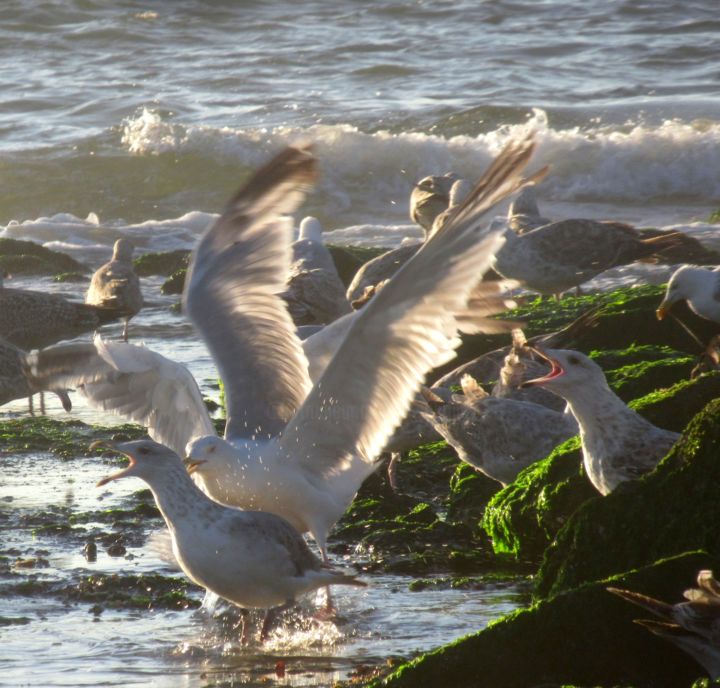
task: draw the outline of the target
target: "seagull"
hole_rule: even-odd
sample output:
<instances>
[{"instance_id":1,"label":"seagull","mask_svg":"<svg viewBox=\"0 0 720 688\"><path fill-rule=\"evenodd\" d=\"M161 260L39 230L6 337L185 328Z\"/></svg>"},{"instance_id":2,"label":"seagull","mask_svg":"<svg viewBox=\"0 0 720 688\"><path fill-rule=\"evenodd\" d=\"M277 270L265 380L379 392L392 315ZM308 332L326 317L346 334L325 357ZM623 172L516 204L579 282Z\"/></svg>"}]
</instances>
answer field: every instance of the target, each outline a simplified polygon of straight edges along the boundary
<instances>
[{"instance_id":1,"label":"seagull","mask_svg":"<svg viewBox=\"0 0 720 688\"><path fill-rule=\"evenodd\" d=\"M713 322L720 323L720 267L709 269L704 267L692 265L683 265L674 272L668 282L665 295L656 312L657 317L660 321L665 318L674 303L682 300L686 300L691 310L699 316Z\"/></svg>"},{"instance_id":2,"label":"seagull","mask_svg":"<svg viewBox=\"0 0 720 688\"><path fill-rule=\"evenodd\" d=\"M468 374L461 378L462 395L451 395L450 399L443 398L433 390L425 389L423 393L430 409L426 416L435 429L456 451L460 459L505 486L514 481L518 473L528 466L548 456L555 447L577 433L577 424L571 416L532 402L491 396Z\"/></svg>"},{"instance_id":3,"label":"seagull","mask_svg":"<svg viewBox=\"0 0 720 688\"><path fill-rule=\"evenodd\" d=\"M693 657L708 673L713 681L720 678L720 585L710 570L701 570L697 577L697 588L688 589L683 594L686 601L674 604L669 604L645 595L627 590L609 587L608 591L649 611L658 616L663 621L647 620L643 619L635 621L656 635L672 642Z\"/></svg>"},{"instance_id":4,"label":"seagull","mask_svg":"<svg viewBox=\"0 0 720 688\"><path fill-rule=\"evenodd\" d=\"M285 290L282 295L286 302L294 322L301 325L317 323L327 324L352 311L346 296L346 289L340 278L331 255L322 240L322 227L315 217L305 217L300 225L299 237L291 246L293 259Z\"/></svg>"},{"instance_id":5,"label":"seagull","mask_svg":"<svg viewBox=\"0 0 720 688\"><path fill-rule=\"evenodd\" d=\"M68 338L96 328L105 323L115 319L116 315L94 306L70 301L58 294L5 287L0 273L0 336L18 347L29 348L51 344L63 338Z\"/></svg>"},{"instance_id":6,"label":"seagull","mask_svg":"<svg viewBox=\"0 0 720 688\"><path fill-rule=\"evenodd\" d=\"M125 321L122 337L124 341L128 341L128 328L129 320L141 310L143 302L139 279L134 270L132 259L134 247L131 241L126 238L121 238L114 243L112 259L96 270L92 277L85 299L85 303L115 312L117 317L124 317Z\"/></svg>"},{"instance_id":7,"label":"seagull","mask_svg":"<svg viewBox=\"0 0 720 688\"><path fill-rule=\"evenodd\" d=\"M24 361L26 352L0 337L0 406L16 399L28 398L30 414L34 414L33 403L33 394L41 392L41 413L45 413L44 404L43 390L33 387L24 372ZM65 411L70 411L72 407L71 402L65 389L51 389L60 399Z\"/></svg>"},{"instance_id":8,"label":"seagull","mask_svg":"<svg viewBox=\"0 0 720 688\"><path fill-rule=\"evenodd\" d=\"M79 385L92 403L147 424L150 437L188 456L189 469L205 492L221 503L280 514L300 532L309 531L327 562L327 533L349 505L364 479L378 467L377 457L409 409L427 371L450 360L459 341L457 334L478 282L501 240L483 222L484 215L497 203L524 183L521 174L535 147L530 137L508 144L455 214L363 309L339 319L320 332L337 343L317 348L328 361L314 384L308 370L309 361L280 296L290 260L289 227L281 216L295 210L317 177L317 162L307 148L287 148L258 171L230 202L226 210L201 239L193 254L184 297L186 312L214 358L225 387L227 414L225 440L216 435L194 380L187 370L157 353L128 344L101 342L67 345L29 354L27 363L30 376ZM331 334L347 327L339 342Z\"/></svg>"},{"instance_id":9,"label":"seagull","mask_svg":"<svg viewBox=\"0 0 720 688\"><path fill-rule=\"evenodd\" d=\"M180 457L168 447L150 440L127 442L94 442L90 449L105 447L128 458L130 462L125 469L101 479L96 486L101 487L112 481L128 477L138 477L148 484L171 535L173 553L183 572L196 584L237 605L243 613L242 642L248 642L244 620L249 607L267 609L260 636L261 641L265 640L278 613L293 606L298 596L329 585L367 586L362 580L330 567L315 556L299 533L284 519L274 514L260 511L246 511L217 503L201 491L189 476Z\"/></svg>"},{"instance_id":10,"label":"seagull","mask_svg":"<svg viewBox=\"0 0 720 688\"><path fill-rule=\"evenodd\" d=\"M493 268L503 277L516 280L528 289L544 294L558 295L570 289L577 287L608 269L636 261L653 262L658 261L658 253L674 246L683 237L681 232L670 232L663 235L647 239L641 237L638 232L626 224L570 219L547 224L519 235L509 229L505 231L506 242L495 257Z\"/></svg>"},{"instance_id":11,"label":"seagull","mask_svg":"<svg viewBox=\"0 0 720 688\"><path fill-rule=\"evenodd\" d=\"M540 385L565 399L580 428L584 467L591 482L602 495L607 495L622 482L637 478L653 469L679 438L679 434L656 427L627 406L609 387L601 368L584 354L570 350L542 350L536 346L532 349L552 366L550 372L541 377L524 382L522 386Z\"/></svg>"},{"instance_id":12,"label":"seagull","mask_svg":"<svg viewBox=\"0 0 720 688\"><path fill-rule=\"evenodd\" d=\"M507 219L508 225L512 231L519 235L524 234L538 227L552 223L550 220L541 216L537 203L535 189L535 185L526 185L517 195L509 207Z\"/></svg>"},{"instance_id":13,"label":"seagull","mask_svg":"<svg viewBox=\"0 0 720 688\"><path fill-rule=\"evenodd\" d=\"M432 231L435 222L439 216L460 203L469 192L468 183L453 173L448 173L442 176L429 176L418 182L411 193L410 204L410 216L424 231L424 242ZM386 252L365 263L356 273L347 291L347 298L350 303L365 301L367 297L367 290L392 277L418 250L423 243L413 243Z\"/></svg>"}]
</instances>

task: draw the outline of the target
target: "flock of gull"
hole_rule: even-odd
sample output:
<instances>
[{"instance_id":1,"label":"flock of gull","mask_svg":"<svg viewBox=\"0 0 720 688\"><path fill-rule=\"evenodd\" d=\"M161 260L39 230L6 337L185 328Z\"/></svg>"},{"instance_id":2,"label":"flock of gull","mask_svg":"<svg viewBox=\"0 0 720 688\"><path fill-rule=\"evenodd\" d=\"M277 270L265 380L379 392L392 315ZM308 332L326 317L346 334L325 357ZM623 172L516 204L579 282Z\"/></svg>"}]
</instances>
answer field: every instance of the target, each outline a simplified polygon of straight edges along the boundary
<instances>
[{"instance_id":1,"label":"flock of gull","mask_svg":"<svg viewBox=\"0 0 720 688\"><path fill-rule=\"evenodd\" d=\"M474 186L452 174L423 178L413 190L410 215L425 231L423 243L392 250L366 263L345 290L314 218L303 219L296 242L290 218L315 184L320 168L310 146L288 147L255 172L193 249L183 297L183 310L212 355L225 390L226 424L223 438L217 434L194 378L184 366L144 346L128 343L128 322L144 305L132 262L133 245L124 238L115 243L112 259L94 274L83 305L52 294L0 288L0 358L0 403L47 390L59 395L69 410L68 390L76 389L93 406L144 424L151 439L100 445L129 459L128 467L101 480L99 486L131 475L147 482L166 523L177 563L192 581L245 611L254 608L268 609L260 635L266 639L276 615L305 593L333 585L365 586L356 576L332 567L327 550L328 536L364 481L385 459L441 436L464 461L506 486L521 470L579 431L586 474L601 495L653 469L679 436L654 426L625 405L608 386L601 368L585 354L562 348L563 332L526 341L519 324L494 317L512 304L506 296L513 285L556 298L610 268L636 261L657 261L684 239L677 231L648 239L626 224L585 220L548 221L538 210L534 186L548 173L546 168L524 176L535 146L531 135L508 143ZM685 300L702 317L720 322L720 273L686 265L675 272L656 315L662 318L676 301ZM426 387L428 374L452 360L463 333L512 332L512 345L465 364ZM26 353L24 349L45 344L31 326L38 320L51 332L57 319L60 340L78 319L89 330L119 316L125 319L122 342L100 338L50 346ZM514 198L506 222L488 221L490 210L507 198ZM328 589L320 616L330 617L335 609ZM309 533L320 551L317 557L302 534Z\"/></svg>"}]
</instances>

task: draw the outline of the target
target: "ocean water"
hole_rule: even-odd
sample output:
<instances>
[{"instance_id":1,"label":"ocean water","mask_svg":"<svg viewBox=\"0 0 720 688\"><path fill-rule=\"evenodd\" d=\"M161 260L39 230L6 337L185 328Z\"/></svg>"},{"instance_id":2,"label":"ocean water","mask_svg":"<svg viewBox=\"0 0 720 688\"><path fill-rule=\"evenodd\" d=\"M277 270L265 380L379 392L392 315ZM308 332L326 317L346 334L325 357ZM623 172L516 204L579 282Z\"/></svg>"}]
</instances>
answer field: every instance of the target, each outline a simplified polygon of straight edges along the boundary
<instances>
[{"instance_id":1,"label":"ocean water","mask_svg":"<svg viewBox=\"0 0 720 688\"><path fill-rule=\"evenodd\" d=\"M390 247L421 236L408 217L408 196L416 179L448 171L476 178L509 138L531 128L539 144L534 165L551 165L551 172L537 189L543 214L550 217L592 217L685 231L720 249L717 228L706 220L720 205L720 16L716 0L612 0L594 5L570 0L347 0L336 3L316 1L146 0L9 0L0 4L0 236L28 239L66 251L93 267L105 261L116 238L130 235L140 252L189 248L250 171L289 141L313 141L323 177L299 213L319 216L330 241ZM38 621L21 628L0 628L6 649L12 649L10 684L41 664L36 685L77 685L72 671L82 664L92 685L171 685L180 675L187 686L247 680L238 665L258 659L221 651L183 654L183 642L192 644L197 621L117 617L114 624L103 622L95 646L83 637L82 613L69 614L34 601L0 599L0 615L29 614ZM361 600L348 602L359 615L363 605L384 611L359 621L361 643L348 638L312 655L328 661L330 668L302 681L260 677L285 685L325 685L348 672L344 657L383 656L426 648L479 627L508 606L491 606L485 615L482 600L455 593L425 599L403 592L403 582L382 580ZM143 280L148 307L133 321L131 336L188 365L210 396L216 375L210 358L183 317L167 310L173 299L159 295L159 279ZM669 269L643 266L615 270L592 282L595 288L666 279ZM51 289L81 298L84 286L15 277L8 286ZM401 621L428 603L442 621L441 635L428 623L409 627ZM89 421L109 419L87 408L77 396L75 415ZM62 489L63 472L48 470L48 493ZM160 650L134 638L132 623L140 634L162 638ZM4 472L0 480L0 497L20 489ZM81 564L59 557L55 571L65 576ZM125 665L104 654L119 637ZM3 406L3 413L23 414L23 402ZM50 415L63 412L51 401Z\"/></svg>"}]
</instances>

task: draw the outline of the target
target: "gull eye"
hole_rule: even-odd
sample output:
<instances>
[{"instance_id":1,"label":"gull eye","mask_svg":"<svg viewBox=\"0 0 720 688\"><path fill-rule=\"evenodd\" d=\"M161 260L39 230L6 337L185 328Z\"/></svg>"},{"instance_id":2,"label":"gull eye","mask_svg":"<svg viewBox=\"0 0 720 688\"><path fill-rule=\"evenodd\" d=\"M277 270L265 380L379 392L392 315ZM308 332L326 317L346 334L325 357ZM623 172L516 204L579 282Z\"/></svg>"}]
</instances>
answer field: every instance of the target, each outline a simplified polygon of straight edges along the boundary
<instances>
[{"instance_id":1,"label":"gull eye","mask_svg":"<svg viewBox=\"0 0 720 688\"><path fill-rule=\"evenodd\" d=\"M149 448L145 447L141 447L138 449L138 453L144 455L148 455L150 452Z\"/></svg>"},{"instance_id":2,"label":"gull eye","mask_svg":"<svg viewBox=\"0 0 720 688\"><path fill-rule=\"evenodd\" d=\"M567 361L571 364L576 365L581 363L580 359L578 357L574 356L569 356Z\"/></svg>"},{"instance_id":3,"label":"gull eye","mask_svg":"<svg viewBox=\"0 0 720 688\"><path fill-rule=\"evenodd\" d=\"M208 449L208 453L214 453L216 448L215 446L210 446Z\"/></svg>"}]
</instances>

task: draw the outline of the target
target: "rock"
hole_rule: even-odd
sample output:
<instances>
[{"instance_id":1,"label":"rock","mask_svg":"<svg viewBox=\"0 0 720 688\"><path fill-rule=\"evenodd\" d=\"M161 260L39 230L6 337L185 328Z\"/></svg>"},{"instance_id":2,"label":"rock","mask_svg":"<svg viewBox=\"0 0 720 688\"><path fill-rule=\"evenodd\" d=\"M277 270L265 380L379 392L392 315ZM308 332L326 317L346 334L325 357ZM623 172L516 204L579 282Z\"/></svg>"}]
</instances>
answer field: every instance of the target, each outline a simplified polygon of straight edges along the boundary
<instances>
[{"instance_id":1,"label":"rock","mask_svg":"<svg viewBox=\"0 0 720 688\"><path fill-rule=\"evenodd\" d=\"M133 264L136 274L141 277L154 276L169 276L176 272L182 268L187 268L191 251L178 249L173 251L153 253L147 253L139 256L133 260Z\"/></svg>"},{"instance_id":2,"label":"rock","mask_svg":"<svg viewBox=\"0 0 720 688\"><path fill-rule=\"evenodd\" d=\"M680 440L656 470L639 480L625 483L608 496L590 500L581 506L558 534L555 542L546 552L544 561L537 578L536 593L543 598L623 570L646 565L659 559L693 549L705 549L710 552L720 552L720 501L717 497L717 486L720 482L720 399L711 402L689 424ZM666 420L685 413L683 397L676 396L667 406ZM715 397L720 394L718 373L701 377L709 387L712 381ZM687 396L694 385L687 385L681 391Z\"/></svg>"},{"instance_id":3,"label":"rock","mask_svg":"<svg viewBox=\"0 0 720 688\"><path fill-rule=\"evenodd\" d=\"M637 688L676 688L689 685L705 672L691 658L674 646L654 636L632 621L639 616L636 607L608 593L605 588L610 585L639 591L660 599L675 599L693 583L700 568L720 568L720 559L700 552L691 552L647 567L579 588L517 611L489 625L486 629L428 653L404 665L386 677L366 684L367 688L416 688L420 686L452 686L456 688L527 688L531 686L633 686Z\"/></svg>"},{"instance_id":4,"label":"rock","mask_svg":"<svg viewBox=\"0 0 720 688\"><path fill-rule=\"evenodd\" d=\"M34 275L54 275L67 272L82 273L88 272L88 268L69 256L61 252L52 250L34 242L7 238L0 238L0 267L6 270L11 274Z\"/></svg>"},{"instance_id":5,"label":"rock","mask_svg":"<svg viewBox=\"0 0 720 688\"><path fill-rule=\"evenodd\" d=\"M521 561L540 561L547 547L578 508L589 500L596 501L601 498L584 475L579 438L574 438L557 447L548 458L529 467L520 473L515 482L497 493L491 500L483 515L482 526L491 538L496 553L511 555ZM691 380L682 381L667 389L659 390L633 402L629 405L654 424L673 431L682 432L695 414L701 412L707 403L720 395L720 373L713 373ZM623 569L612 569L607 575Z\"/></svg>"},{"instance_id":6,"label":"rock","mask_svg":"<svg viewBox=\"0 0 720 688\"><path fill-rule=\"evenodd\" d=\"M160 289L161 293L165 295L175 295L183 293L187 268L183 267L174 272L161 286Z\"/></svg>"}]
</instances>

